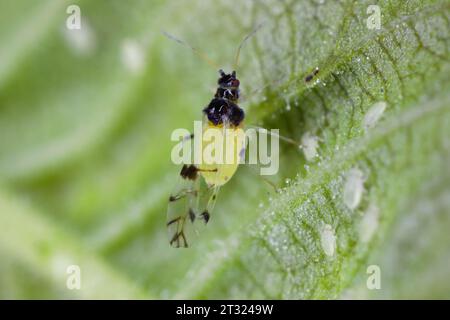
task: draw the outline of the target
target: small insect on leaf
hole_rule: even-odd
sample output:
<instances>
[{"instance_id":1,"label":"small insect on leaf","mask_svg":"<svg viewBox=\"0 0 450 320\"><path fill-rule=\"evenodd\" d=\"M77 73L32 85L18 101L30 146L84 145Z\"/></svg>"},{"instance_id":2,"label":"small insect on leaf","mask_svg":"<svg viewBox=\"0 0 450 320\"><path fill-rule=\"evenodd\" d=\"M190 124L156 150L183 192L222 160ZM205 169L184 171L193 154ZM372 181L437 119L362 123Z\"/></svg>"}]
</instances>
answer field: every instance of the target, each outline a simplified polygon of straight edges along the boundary
<instances>
[{"instance_id":1,"label":"small insect on leaf","mask_svg":"<svg viewBox=\"0 0 450 320\"><path fill-rule=\"evenodd\" d=\"M305 82L309 82L319 73L319 69L317 66L313 71L312 73L308 74L305 78Z\"/></svg>"},{"instance_id":2,"label":"small insect on leaf","mask_svg":"<svg viewBox=\"0 0 450 320\"><path fill-rule=\"evenodd\" d=\"M195 164L184 164L181 170L178 185L170 195L167 214L167 224L169 243L174 247L189 247L191 241L201 226L200 221L204 226L209 222L217 197L220 187L229 181L237 170L242 156L245 152L245 139L235 139L236 133L242 131L243 123L245 115L243 110L238 105L240 94L240 82L236 75L236 71L227 73L220 69L217 89L215 95L206 108L203 109L203 119L202 134L200 140L202 147L194 152L202 152L193 159L203 159L204 153L210 149L209 140L205 136L207 132L215 131L222 142L214 153L231 150L230 162L217 161ZM206 54L185 42L163 31L166 37L180 44L189 48L202 59L212 66L217 66ZM234 66L237 67L240 51L247 40L256 33L262 25L259 25L242 40L236 51ZM198 137L191 135L183 144Z\"/></svg>"}]
</instances>

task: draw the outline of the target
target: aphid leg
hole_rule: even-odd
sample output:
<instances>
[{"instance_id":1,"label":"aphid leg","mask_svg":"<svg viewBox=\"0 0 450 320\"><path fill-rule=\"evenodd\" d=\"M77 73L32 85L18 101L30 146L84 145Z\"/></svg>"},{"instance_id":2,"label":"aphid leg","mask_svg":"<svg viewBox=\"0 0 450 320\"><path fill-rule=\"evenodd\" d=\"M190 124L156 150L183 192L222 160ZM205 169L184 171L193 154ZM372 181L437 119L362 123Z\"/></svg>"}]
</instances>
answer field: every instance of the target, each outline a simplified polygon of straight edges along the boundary
<instances>
[{"instance_id":1,"label":"aphid leg","mask_svg":"<svg viewBox=\"0 0 450 320\"><path fill-rule=\"evenodd\" d=\"M264 176L263 176L256 171L256 170L257 169L252 166L247 166L251 169L252 173L253 173L261 179L262 179L262 181L268 185L272 188L273 188L275 193L278 193L279 189L277 185L272 181Z\"/></svg>"},{"instance_id":2,"label":"aphid leg","mask_svg":"<svg viewBox=\"0 0 450 320\"><path fill-rule=\"evenodd\" d=\"M203 172L216 172L219 170L216 168L214 169L198 169L198 171Z\"/></svg>"},{"instance_id":3,"label":"aphid leg","mask_svg":"<svg viewBox=\"0 0 450 320\"><path fill-rule=\"evenodd\" d=\"M197 190L180 190L182 191L175 195L170 195L169 200L169 202L173 202L183 198L184 197L190 194L196 195L197 194Z\"/></svg>"},{"instance_id":4,"label":"aphid leg","mask_svg":"<svg viewBox=\"0 0 450 320\"><path fill-rule=\"evenodd\" d=\"M256 88L252 90L247 94L241 94L241 102L245 102L247 101L253 97L258 95L266 89L270 87L275 87L280 86L281 83L286 79L288 75L287 73L283 73L281 76L276 79L274 79L266 84Z\"/></svg>"},{"instance_id":5,"label":"aphid leg","mask_svg":"<svg viewBox=\"0 0 450 320\"><path fill-rule=\"evenodd\" d=\"M208 200L207 205L205 211L204 211L199 215L202 220L203 218L204 223L207 224L210 218L210 214L213 210L217 199L218 192L220 187L214 186L212 186L208 187L212 189L212 193Z\"/></svg>"},{"instance_id":6,"label":"aphid leg","mask_svg":"<svg viewBox=\"0 0 450 320\"><path fill-rule=\"evenodd\" d=\"M274 137L276 137L280 139L280 140L293 145L297 147L297 149L300 145L300 143L290 138L274 133L273 132L261 127L255 126L247 126L257 130L259 131L257 132L268 134Z\"/></svg>"},{"instance_id":7,"label":"aphid leg","mask_svg":"<svg viewBox=\"0 0 450 320\"><path fill-rule=\"evenodd\" d=\"M198 212L198 204L200 180L197 173L197 168L192 165L184 165L180 175L180 185L170 194L167 215L167 224L168 239L171 246L176 247L188 247L191 241L189 237L191 237L195 231L195 226L196 212Z\"/></svg>"},{"instance_id":8,"label":"aphid leg","mask_svg":"<svg viewBox=\"0 0 450 320\"><path fill-rule=\"evenodd\" d=\"M194 165L188 165L184 164L180 172L180 176L184 179L192 180L196 180L198 177L198 172L217 172L217 169L200 169Z\"/></svg>"},{"instance_id":9,"label":"aphid leg","mask_svg":"<svg viewBox=\"0 0 450 320\"><path fill-rule=\"evenodd\" d=\"M181 232L181 236L183 240L184 244L183 246L186 248L189 247L189 246L185 237L184 232Z\"/></svg>"},{"instance_id":10,"label":"aphid leg","mask_svg":"<svg viewBox=\"0 0 450 320\"><path fill-rule=\"evenodd\" d=\"M177 230L176 232L170 241L170 245L171 245L178 248L182 246L186 248L188 247L188 244L186 238L184 234L184 226L185 218L183 217L178 217L168 222L167 225L168 226L174 223L178 224L177 225Z\"/></svg>"}]
</instances>

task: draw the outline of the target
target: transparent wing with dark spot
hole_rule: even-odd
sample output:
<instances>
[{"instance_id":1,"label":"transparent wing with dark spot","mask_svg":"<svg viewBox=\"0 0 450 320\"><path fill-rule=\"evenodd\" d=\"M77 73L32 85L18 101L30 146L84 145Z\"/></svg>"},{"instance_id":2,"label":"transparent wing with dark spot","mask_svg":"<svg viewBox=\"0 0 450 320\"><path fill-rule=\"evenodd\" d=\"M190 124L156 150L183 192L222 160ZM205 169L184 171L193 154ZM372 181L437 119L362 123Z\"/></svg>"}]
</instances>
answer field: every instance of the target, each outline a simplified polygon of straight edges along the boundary
<instances>
[{"instance_id":1,"label":"transparent wing with dark spot","mask_svg":"<svg viewBox=\"0 0 450 320\"><path fill-rule=\"evenodd\" d=\"M167 225L169 241L172 246L177 247L188 247L195 233L194 223L196 219L199 195L200 191L200 178L197 174L189 178L184 175L187 167L190 170L195 170L196 166L184 165L180 173L179 181L176 187L169 197L169 201L167 215Z\"/></svg>"},{"instance_id":2,"label":"transparent wing with dark spot","mask_svg":"<svg viewBox=\"0 0 450 320\"><path fill-rule=\"evenodd\" d=\"M194 179L190 179L186 178L180 174L179 182L176 189L170 194L167 215L167 225L168 237L170 245L174 247L189 247L210 219L210 215L214 208L220 187L218 186L208 186L203 180L198 171ZM188 170L199 170L193 165L185 165L181 171L183 174L187 167L192 168Z\"/></svg>"},{"instance_id":3,"label":"transparent wing with dark spot","mask_svg":"<svg viewBox=\"0 0 450 320\"><path fill-rule=\"evenodd\" d=\"M189 247L197 236L209 221L211 213L215 205L220 186L207 185L201 175L202 170L197 165L191 164L184 164L179 175L179 180L176 187L170 195L167 214L167 226L169 243L174 247ZM218 172L217 168L209 169Z\"/></svg>"}]
</instances>

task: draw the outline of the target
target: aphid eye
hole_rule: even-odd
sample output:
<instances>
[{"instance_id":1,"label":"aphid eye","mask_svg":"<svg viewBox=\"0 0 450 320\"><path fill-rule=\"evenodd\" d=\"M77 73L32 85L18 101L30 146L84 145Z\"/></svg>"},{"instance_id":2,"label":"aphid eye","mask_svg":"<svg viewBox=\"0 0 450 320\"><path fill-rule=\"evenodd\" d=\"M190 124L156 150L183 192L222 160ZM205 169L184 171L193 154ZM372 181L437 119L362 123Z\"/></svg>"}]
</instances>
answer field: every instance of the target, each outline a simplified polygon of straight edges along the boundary
<instances>
[{"instance_id":1,"label":"aphid eye","mask_svg":"<svg viewBox=\"0 0 450 320\"><path fill-rule=\"evenodd\" d=\"M231 86L236 87L238 87L240 84L239 80L235 79L231 81Z\"/></svg>"}]
</instances>

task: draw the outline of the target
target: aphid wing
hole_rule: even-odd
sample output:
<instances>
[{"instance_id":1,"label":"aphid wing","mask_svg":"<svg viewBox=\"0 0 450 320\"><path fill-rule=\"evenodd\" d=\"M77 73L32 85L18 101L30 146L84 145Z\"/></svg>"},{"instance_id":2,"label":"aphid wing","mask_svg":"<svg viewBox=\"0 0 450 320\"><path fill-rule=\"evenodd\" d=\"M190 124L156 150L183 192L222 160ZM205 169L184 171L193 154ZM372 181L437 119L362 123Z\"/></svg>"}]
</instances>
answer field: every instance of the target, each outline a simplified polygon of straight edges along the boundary
<instances>
[{"instance_id":1,"label":"aphid wing","mask_svg":"<svg viewBox=\"0 0 450 320\"><path fill-rule=\"evenodd\" d=\"M167 215L167 227L169 242L174 247L188 247L195 235L195 228L194 224L198 210L198 200L200 180L198 176L193 180L181 177L174 191L170 194Z\"/></svg>"},{"instance_id":2,"label":"aphid wing","mask_svg":"<svg viewBox=\"0 0 450 320\"><path fill-rule=\"evenodd\" d=\"M203 135L202 140L201 157L202 163L198 165L184 165L180 173L180 180L176 188L172 193L170 197L167 215L167 224L169 240L170 244L175 247L188 247L208 222L215 206L220 187L230 179L238 167L241 153L245 153L245 142L235 146L239 153L231 164L225 164L221 162L205 163L204 155L205 147L212 141L205 141ZM204 120L203 133L208 129L216 129L218 134L224 137L228 135L227 130L230 129L230 123L225 118L221 127L211 127L206 117Z\"/></svg>"},{"instance_id":3,"label":"aphid wing","mask_svg":"<svg viewBox=\"0 0 450 320\"><path fill-rule=\"evenodd\" d=\"M189 247L194 240L209 220L209 214L213 209L219 188L213 186L207 185L203 178L201 178L202 173L206 170L214 175L218 173L217 165L213 165L213 168L203 168L203 165L185 164L181 170L179 180L176 187L170 195L167 214L167 226L169 242L174 247ZM190 140L183 143L193 143ZM191 144L192 150L196 151ZM207 121L203 123L207 126Z\"/></svg>"},{"instance_id":4,"label":"aphid wing","mask_svg":"<svg viewBox=\"0 0 450 320\"><path fill-rule=\"evenodd\" d=\"M195 240L210 219L210 215L214 208L220 186L208 186L202 178L198 175L195 180L190 180L180 177L180 181L176 188L170 195L167 216L167 228L169 241L172 247L189 247Z\"/></svg>"}]
</instances>

